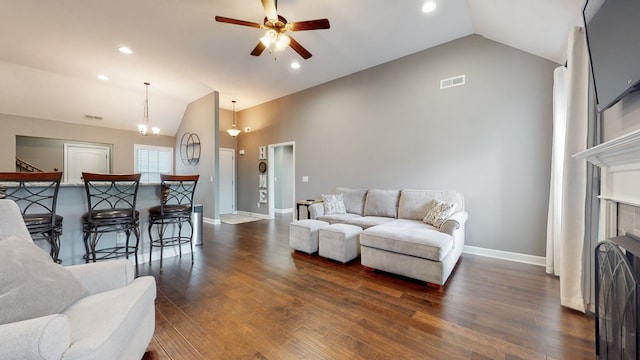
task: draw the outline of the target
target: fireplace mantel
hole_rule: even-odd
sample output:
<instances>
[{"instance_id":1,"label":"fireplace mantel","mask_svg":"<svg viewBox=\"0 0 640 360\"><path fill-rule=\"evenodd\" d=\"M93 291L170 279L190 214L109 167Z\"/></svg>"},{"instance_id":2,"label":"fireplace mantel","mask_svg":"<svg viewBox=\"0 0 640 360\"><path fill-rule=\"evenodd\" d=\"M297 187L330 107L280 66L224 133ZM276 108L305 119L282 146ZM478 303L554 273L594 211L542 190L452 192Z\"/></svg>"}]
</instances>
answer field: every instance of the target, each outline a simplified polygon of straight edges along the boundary
<instances>
[{"instance_id":1,"label":"fireplace mantel","mask_svg":"<svg viewBox=\"0 0 640 360\"><path fill-rule=\"evenodd\" d=\"M574 159L583 159L601 168L601 178L600 197L601 201L600 218L600 238L610 238L618 235L618 209L621 204L640 207L640 159L640 130L636 130L573 155Z\"/></svg>"},{"instance_id":2,"label":"fireplace mantel","mask_svg":"<svg viewBox=\"0 0 640 360\"><path fill-rule=\"evenodd\" d=\"M631 171L640 170L640 129L588 149L572 156L577 159L585 159L598 167L605 168L612 173L623 171Z\"/></svg>"}]
</instances>

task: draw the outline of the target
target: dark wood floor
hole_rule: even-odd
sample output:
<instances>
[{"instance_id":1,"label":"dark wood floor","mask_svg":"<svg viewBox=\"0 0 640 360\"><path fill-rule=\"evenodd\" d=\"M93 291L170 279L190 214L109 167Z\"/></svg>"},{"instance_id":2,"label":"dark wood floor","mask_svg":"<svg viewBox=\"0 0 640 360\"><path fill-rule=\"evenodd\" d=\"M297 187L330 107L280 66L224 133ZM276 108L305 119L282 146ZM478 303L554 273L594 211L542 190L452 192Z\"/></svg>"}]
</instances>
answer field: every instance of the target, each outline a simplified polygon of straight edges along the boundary
<instances>
[{"instance_id":1,"label":"dark wood floor","mask_svg":"<svg viewBox=\"0 0 640 360\"><path fill-rule=\"evenodd\" d=\"M158 285L156 330L150 348L158 353L160 359L594 359L594 320L582 314L559 306L559 284L556 278L546 275L541 267L464 254L445 287L436 291L417 281L367 270L356 260L346 265L292 251L288 246L288 217L236 225L204 225L205 246L197 248L193 267L189 256L164 260L164 269L160 273L158 261L140 266L141 275L154 275Z\"/></svg>"}]
</instances>

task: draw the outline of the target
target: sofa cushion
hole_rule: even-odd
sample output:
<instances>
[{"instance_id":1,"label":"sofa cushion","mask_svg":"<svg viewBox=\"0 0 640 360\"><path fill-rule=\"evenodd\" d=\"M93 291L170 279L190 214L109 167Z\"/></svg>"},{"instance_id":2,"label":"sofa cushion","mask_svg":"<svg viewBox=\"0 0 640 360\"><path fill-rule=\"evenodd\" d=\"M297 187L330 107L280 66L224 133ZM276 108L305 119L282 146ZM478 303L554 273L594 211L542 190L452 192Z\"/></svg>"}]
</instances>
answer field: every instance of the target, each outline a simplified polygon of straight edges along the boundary
<instances>
[{"instance_id":1,"label":"sofa cushion","mask_svg":"<svg viewBox=\"0 0 640 360\"><path fill-rule=\"evenodd\" d=\"M329 215L344 214L347 212L346 211L343 199L343 194L335 194L331 195L321 195L323 202L325 215Z\"/></svg>"},{"instance_id":2,"label":"sofa cushion","mask_svg":"<svg viewBox=\"0 0 640 360\"><path fill-rule=\"evenodd\" d=\"M318 216L317 219L318 220L327 222L331 224L342 223L346 223L352 219L359 218L362 216L356 214L344 213L346 214L326 215Z\"/></svg>"},{"instance_id":3,"label":"sofa cushion","mask_svg":"<svg viewBox=\"0 0 640 360\"><path fill-rule=\"evenodd\" d=\"M394 219L389 217L366 216L364 217L360 217L347 220L347 224L354 225L359 227L363 229L366 229L370 227L380 225L389 222L394 221Z\"/></svg>"},{"instance_id":4,"label":"sofa cushion","mask_svg":"<svg viewBox=\"0 0 640 360\"><path fill-rule=\"evenodd\" d=\"M431 225L435 227L440 228L444 221L448 218L454 213L455 209L455 204L450 202L442 201L435 198L432 202L432 207L426 215L423 220L425 223Z\"/></svg>"},{"instance_id":5,"label":"sofa cushion","mask_svg":"<svg viewBox=\"0 0 640 360\"><path fill-rule=\"evenodd\" d=\"M149 313L153 314L155 310L153 305L156 294L156 290L154 278L150 276L144 276L135 279L132 283L126 286L88 296L78 301L63 312L71 320L71 345L64 355L65 359L95 358L93 359L122 358L112 356L116 354L120 354L124 351L123 344L128 344L131 339L135 338L141 326L147 326L148 320L144 318Z\"/></svg>"},{"instance_id":6,"label":"sofa cushion","mask_svg":"<svg viewBox=\"0 0 640 360\"><path fill-rule=\"evenodd\" d=\"M401 192L398 208L398 219L404 219L417 220L422 221L432 206L432 200L436 199L454 203L456 204L455 211L460 211L464 210L464 201L461 193L454 191L417 190L403 189Z\"/></svg>"},{"instance_id":7,"label":"sofa cushion","mask_svg":"<svg viewBox=\"0 0 640 360\"><path fill-rule=\"evenodd\" d=\"M4 324L58 313L84 296L87 292L78 278L62 266L53 262L50 256L32 242L13 236L0 240L0 324Z\"/></svg>"},{"instance_id":8,"label":"sofa cushion","mask_svg":"<svg viewBox=\"0 0 640 360\"><path fill-rule=\"evenodd\" d=\"M375 216L395 218L397 217L397 210L400 191L398 190L388 190L370 189L367 193L367 195L364 212L364 216Z\"/></svg>"},{"instance_id":9,"label":"sofa cushion","mask_svg":"<svg viewBox=\"0 0 640 360\"><path fill-rule=\"evenodd\" d=\"M394 221L367 229L362 232L360 239L361 245L413 256L434 261L441 261L450 252L453 247L453 240L452 236L442 233L432 226L417 221L405 220L394 220Z\"/></svg>"},{"instance_id":10,"label":"sofa cushion","mask_svg":"<svg viewBox=\"0 0 640 360\"><path fill-rule=\"evenodd\" d=\"M435 193L430 191L416 190L409 190L403 189L401 192L398 209L398 219L404 219L417 220L422 221L432 205L432 200L434 199Z\"/></svg>"},{"instance_id":11,"label":"sofa cushion","mask_svg":"<svg viewBox=\"0 0 640 360\"><path fill-rule=\"evenodd\" d=\"M363 215L364 209L367 193L367 189L353 189L341 187L337 187L334 192L336 194L343 194L343 198L346 211L348 213Z\"/></svg>"}]
</instances>

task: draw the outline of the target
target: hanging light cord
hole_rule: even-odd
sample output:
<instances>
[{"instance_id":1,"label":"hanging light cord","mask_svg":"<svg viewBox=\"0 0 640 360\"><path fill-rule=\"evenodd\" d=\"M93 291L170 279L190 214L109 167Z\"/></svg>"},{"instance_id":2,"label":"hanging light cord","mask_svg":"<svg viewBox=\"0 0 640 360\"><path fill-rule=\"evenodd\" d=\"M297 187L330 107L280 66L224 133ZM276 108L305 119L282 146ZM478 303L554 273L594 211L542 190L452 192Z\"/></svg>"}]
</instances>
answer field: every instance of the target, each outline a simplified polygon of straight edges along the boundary
<instances>
[{"instance_id":1,"label":"hanging light cord","mask_svg":"<svg viewBox=\"0 0 640 360\"><path fill-rule=\"evenodd\" d=\"M149 125L148 106L148 88L150 84L151 83L146 82L144 83L146 86L146 94L144 110L144 118L143 116L145 126L147 126Z\"/></svg>"},{"instance_id":2,"label":"hanging light cord","mask_svg":"<svg viewBox=\"0 0 640 360\"><path fill-rule=\"evenodd\" d=\"M235 128L236 128L236 118L235 105L236 101L234 100L232 100L233 106L233 123L232 127Z\"/></svg>"}]
</instances>

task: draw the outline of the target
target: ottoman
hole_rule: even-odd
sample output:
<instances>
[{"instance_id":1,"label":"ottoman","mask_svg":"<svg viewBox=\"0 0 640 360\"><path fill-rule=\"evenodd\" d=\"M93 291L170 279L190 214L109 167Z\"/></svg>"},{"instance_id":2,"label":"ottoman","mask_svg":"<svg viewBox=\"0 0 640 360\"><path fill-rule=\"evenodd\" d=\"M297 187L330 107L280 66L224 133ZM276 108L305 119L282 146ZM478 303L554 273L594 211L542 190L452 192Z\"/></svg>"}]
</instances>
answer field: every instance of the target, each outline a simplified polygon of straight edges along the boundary
<instances>
[{"instance_id":1,"label":"ottoman","mask_svg":"<svg viewBox=\"0 0 640 360\"><path fill-rule=\"evenodd\" d=\"M345 263L357 258L360 253L360 249L359 236L362 231L361 227L345 224L333 224L319 230L319 255L323 257Z\"/></svg>"},{"instance_id":2,"label":"ottoman","mask_svg":"<svg viewBox=\"0 0 640 360\"><path fill-rule=\"evenodd\" d=\"M296 250L311 254L318 251L318 231L323 228L328 227L329 223L324 221L309 219L305 219L292 222L289 229L289 241L290 247Z\"/></svg>"}]
</instances>

